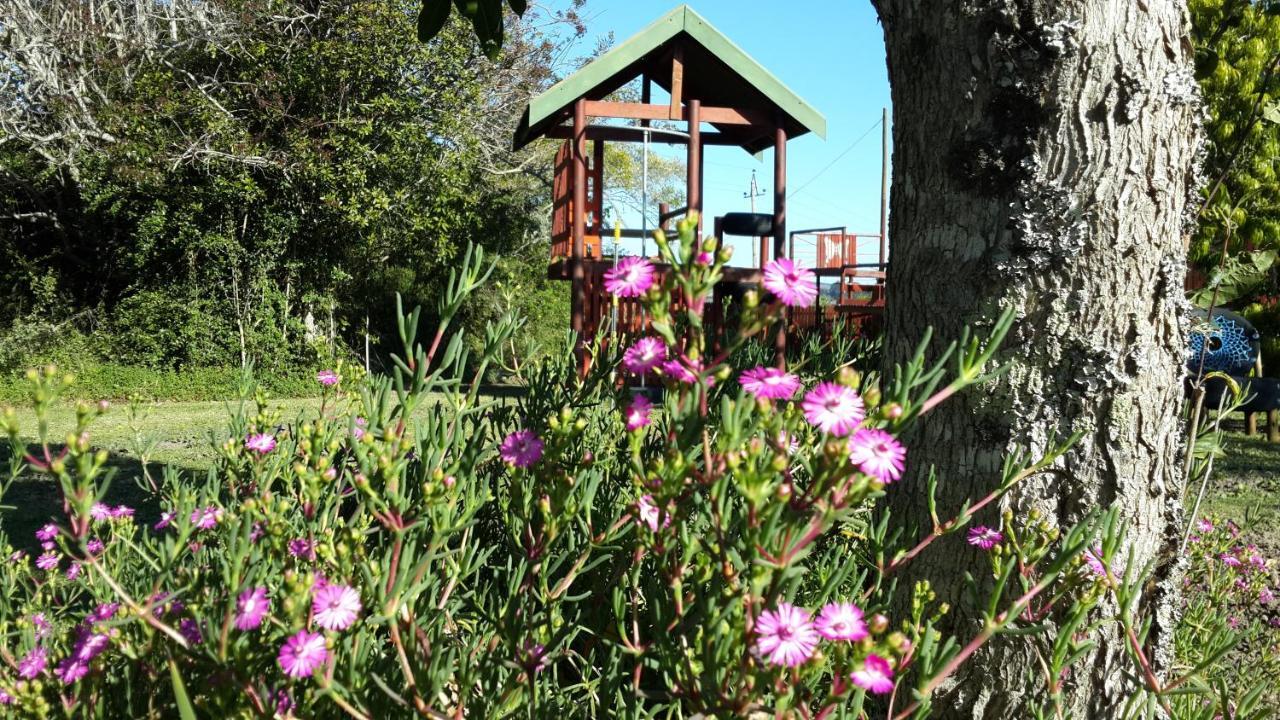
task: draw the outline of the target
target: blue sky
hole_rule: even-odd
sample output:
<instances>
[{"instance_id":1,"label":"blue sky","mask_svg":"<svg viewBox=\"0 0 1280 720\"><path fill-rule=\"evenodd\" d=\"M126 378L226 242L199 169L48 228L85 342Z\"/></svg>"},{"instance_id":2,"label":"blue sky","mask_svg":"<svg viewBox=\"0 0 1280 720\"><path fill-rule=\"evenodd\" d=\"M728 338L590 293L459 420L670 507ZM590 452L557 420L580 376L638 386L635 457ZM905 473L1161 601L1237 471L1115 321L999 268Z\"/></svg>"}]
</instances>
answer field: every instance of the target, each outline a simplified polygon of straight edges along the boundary
<instances>
[{"instance_id":1,"label":"blue sky","mask_svg":"<svg viewBox=\"0 0 1280 720\"><path fill-rule=\"evenodd\" d=\"M788 144L788 230L847 225L851 232L879 232L881 145L879 119L890 101L882 32L868 0L792 0L788 2L745 2L741 0L690 0L690 6L825 116L829 127L825 141L810 133ZM772 152L766 153L762 163L736 148L708 147L706 153L704 209L710 216L749 209L748 190L753 168L767 195L757 199L757 208L769 212L772 200ZM592 38L613 32L616 43L625 40L680 3L675 0L588 0L584 12ZM735 264L750 263L750 246L744 242L735 249ZM860 247L860 261L876 261L873 241Z\"/></svg>"}]
</instances>

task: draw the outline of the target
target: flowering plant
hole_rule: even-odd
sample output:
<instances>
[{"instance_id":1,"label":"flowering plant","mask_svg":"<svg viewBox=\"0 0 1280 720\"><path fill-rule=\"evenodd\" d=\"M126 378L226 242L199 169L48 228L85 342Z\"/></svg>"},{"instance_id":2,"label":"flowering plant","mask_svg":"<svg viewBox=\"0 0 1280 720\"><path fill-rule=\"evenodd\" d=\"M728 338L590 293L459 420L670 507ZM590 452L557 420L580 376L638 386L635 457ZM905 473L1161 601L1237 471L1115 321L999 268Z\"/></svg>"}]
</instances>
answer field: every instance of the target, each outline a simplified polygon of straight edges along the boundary
<instances>
[{"instance_id":1,"label":"flowering plant","mask_svg":"<svg viewBox=\"0 0 1280 720\"><path fill-rule=\"evenodd\" d=\"M683 222L677 244L657 236L666 274L641 257L628 261L608 281L615 293L643 299L653 333L626 341L594 343L591 373L579 379L569 353L522 370L528 391L512 403L483 398L479 381L523 323L510 315L489 326L475 360L449 324L487 274L480 252L468 253L437 308L440 323L426 342L418 342L419 312L397 314L403 348L389 377L366 377L350 366L316 376L323 400L317 413L287 421L247 379L212 470L202 477L166 469L160 482L139 481L149 507L109 505L107 453L92 446L90 424L106 407L83 406L64 445L56 442L45 418L68 380L51 368L32 375L36 432L26 437L12 409L0 416L13 449L10 478L32 471L57 483L61 506L34 538L12 538L0 581L0 703L28 716L83 715L143 717L470 717L735 716L907 718L928 715L935 690L995 635L1035 635L1046 651L1045 716L1053 715L1069 665L1082 655L1079 630L1109 593L1121 599L1142 577L1116 572L1120 530L1114 513L1096 513L1072 529L1003 513L997 527L971 527L973 518L1026 478L1053 467L1073 439L1052 443L1043 457L1015 455L988 494L918 536L879 507L904 471L903 430L946 398L989 377L991 357L1013 317L1002 317L987 340L964 336L928 366L923 351L889 377L844 368L807 378L791 366L733 366L782 321L784 308L813 302L812 275L780 261L765 270L761 290L747 292L736 327L715 335L702 323L705 304L729 257ZM976 630L969 638L943 636L937 621L951 611L923 583L900 587L897 573L953 533L990 566L989 581L974 582ZM662 379L656 393L633 386L652 372ZM1052 612L1069 618L1054 633L1044 621Z\"/></svg>"}]
</instances>

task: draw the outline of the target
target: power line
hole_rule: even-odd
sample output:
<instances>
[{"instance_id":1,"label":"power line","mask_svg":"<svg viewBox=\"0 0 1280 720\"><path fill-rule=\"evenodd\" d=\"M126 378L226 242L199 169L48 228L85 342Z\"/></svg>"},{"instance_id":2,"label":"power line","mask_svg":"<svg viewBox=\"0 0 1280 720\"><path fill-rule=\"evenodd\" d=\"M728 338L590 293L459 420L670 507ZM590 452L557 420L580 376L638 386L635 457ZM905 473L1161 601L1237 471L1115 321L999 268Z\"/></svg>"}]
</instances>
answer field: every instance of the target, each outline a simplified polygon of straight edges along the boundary
<instances>
[{"instance_id":1,"label":"power line","mask_svg":"<svg viewBox=\"0 0 1280 720\"><path fill-rule=\"evenodd\" d=\"M879 119L874 123L850 145L840 153L829 163L793 192L788 193L789 198L798 195L851 151L874 130L883 122Z\"/></svg>"}]
</instances>

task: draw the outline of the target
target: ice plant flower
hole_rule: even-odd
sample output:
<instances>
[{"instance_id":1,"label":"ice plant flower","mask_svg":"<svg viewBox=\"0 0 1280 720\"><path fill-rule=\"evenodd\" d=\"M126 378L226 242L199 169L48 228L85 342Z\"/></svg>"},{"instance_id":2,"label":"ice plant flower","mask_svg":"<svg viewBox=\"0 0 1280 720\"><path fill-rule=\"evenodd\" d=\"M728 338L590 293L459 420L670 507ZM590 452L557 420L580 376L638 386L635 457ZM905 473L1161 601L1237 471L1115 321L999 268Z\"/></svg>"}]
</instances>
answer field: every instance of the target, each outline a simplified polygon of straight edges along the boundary
<instances>
[{"instance_id":1,"label":"ice plant flower","mask_svg":"<svg viewBox=\"0 0 1280 720\"><path fill-rule=\"evenodd\" d=\"M32 624L35 629L35 638L40 639L44 637L50 632L51 626L44 613L34 613L30 619Z\"/></svg>"},{"instance_id":2,"label":"ice plant flower","mask_svg":"<svg viewBox=\"0 0 1280 720\"><path fill-rule=\"evenodd\" d=\"M191 646L202 644L203 640L203 635L198 625L194 619L190 618L184 618L179 625L179 630L182 635Z\"/></svg>"},{"instance_id":3,"label":"ice plant flower","mask_svg":"<svg viewBox=\"0 0 1280 720\"><path fill-rule=\"evenodd\" d=\"M868 637L868 630L864 618L862 610L848 602L833 602L823 607L815 621L814 626L818 634L829 640L844 641L858 641Z\"/></svg>"},{"instance_id":4,"label":"ice plant flower","mask_svg":"<svg viewBox=\"0 0 1280 720\"><path fill-rule=\"evenodd\" d=\"M824 432L843 437L853 432L865 417L864 403L858 393L851 388L832 382L822 382L806 394L802 403L802 407L807 421Z\"/></svg>"},{"instance_id":5,"label":"ice plant flower","mask_svg":"<svg viewBox=\"0 0 1280 720\"><path fill-rule=\"evenodd\" d=\"M973 527L969 532L967 538L967 543L983 550L989 550L1004 539L1000 531L982 525Z\"/></svg>"},{"instance_id":6,"label":"ice plant flower","mask_svg":"<svg viewBox=\"0 0 1280 720\"><path fill-rule=\"evenodd\" d=\"M784 400L791 399L800 388L800 382L797 377L778 368L761 366L743 372L740 376L740 382L746 392L758 398L777 400Z\"/></svg>"},{"instance_id":7,"label":"ice plant flower","mask_svg":"<svg viewBox=\"0 0 1280 720\"><path fill-rule=\"evenodd\" d=\"M1102 550L1100 544L1096 544L1091 548L1086 549L1083 554L1086 564L1093 573L1101 578L1107 576L1107 569L1103 560Z\"/></svg>"},{"instance_id":8,"label":"ice plant flower","mask_svg":"<svg viewBox=\"0 0 1280 720\"><path fill-rule=\"evenodd\" d=\"M808 307L814 304L817 297L816 277L812 271L798 266L790 258L778 258L766 264L763 276L763 286L776 296L784 305L798 307Z\"/></svg>"},{"instance_id":9,"label":"ice plant flower","mask_svg":"<svg viewBox=\"0 0 1280 720\"><path fill-rule=\"evenodd\" d=\"M202 508L198 508L191 513L190 517L190 521L196 528L205 530L214 528L222 518L223 513L221 509L213 506L209 506Z\"/></svg>"},{"instance_id":10,"label":"ice plant flower","mask_svg":"<svg viewBox=\"0 0 1280 720\"><path fill-rule=\"evenodd\" d=\"M650 336L639 339L623 353L622 364L627 371L637 374L645 373L655 368L666 359L668 350L666 344L659 338Z\"/></svg>"},{"instance_id":11,"label":"ice plant flower","mask_svg":"<svg viewBox=\"0 0 1280 720\"><path fill-rule=\"evenodd\" d=\"M1226 565L1233 568L1240 567L1242 563L1239 558L1229 554L1224 553L1220 556L1220 560Z\"/></svg>"},{"instance_id":12,"label":"ice plant flower","mask_svg":"<svg viewBox=\"0 0 1280 720\"><path fill-rule=\"evenodd\" d=\"M537 462L542 456L544 445L540 438L533 432L527 429L513 432L506 437L500 447L500 455L504 461L516 467L526 468Z\"/></svg>"},{"instance_id":13,"label":"ice plant flower","mask_svg":"<svg viewBox=\"0 0 1280 720\"><path fill-rule=\"evenodd\" d=\"M38 557L35 564L39 569L49 571L58 567L60 560L60 556L55 552L45 552Z\"/></svg>"},{"instance_id":14,"label":"ice plant flower","mask_svg":"<svg viewBox=\"0 0 1280 720\"><path fill-rule=\"evenodd\" d=\"M118 505L110 510L110 517L113 519L131 519L135 512L133 508L125 505Z\"/></svg>"},{"instance_id":15,"label":"ice plant flower","mask_svg":"<svg viewBox=\"0 0 1280 720\"><path fill-rule=\"evenodd\" d=\"M67 657L56 668L55 673L60 681L65 685L72 685L88 673L88 668L87 664L79 661L72 657Z\"/></svg>"},{"instance_id":16,"label":"ice plant flower","mask_svg":"<svg viewBox=\"0 0 1280 720\"><path fill-rule=\"evenodd\" d=\"M57 526L51 523L43 526L35 532L36 538L42 542L51 542L57 537L59 531Z\"/></svg>"},{"instance_id":17,"label":"ice plant flower","mask_svg":"<svg viewBox=\"0 0 1280 720\"><path fill-rule=\"evenodd\" d=\"M653 265L646 259L635 256L629 256L620 259L614 267L604 273L604 281L605 289L610 293L619 297L638 297L642 295L655 283L655 271Z\"/></svg>"},{"instance_id":18,"label":"ice plant flower","mask_svg":"<svg viewBox=\"0 0 1280 720\"><path fill-rule=\"evenodd\" d=\"M246 437L245 445L247 449L251 450L260 454L265 454L270 452L275 449L277 443L273 435L265 433L255 433Z\"/></svg>"},{"instance_id":19,"label":"ice plant flower","mask_svg":"<svg viewBox=\"0 0 1280 720\"><path fill-rule=\"evenodd\" d=\"M890 692L894 688L893 671L887 660L875 654L869 654L866 658L861 669L853 672L851 676L852 683L874 694L882 694Z\"/></svg>"},{"instance_id":20,"label":"ice plant flower","mask_svg":"<svg viewBox=\"0 0 1280 720\"><path fill-rule=\"evenodd\" d=\"M313 617L316 623L325 629L339 631L346 629L355 623L362 608L359 593L348 585L326 584L314 592L312 607Z\"/></svg>"},{"instance_id":21,"label":"ice plant flower","mask_svg":"<svg viewBox=\"0 0 1280 720\"><path fill-rule=\"evenodd\" d=\"M654 504L654 500L652 496L646 494L639 499L636 506L638 518L638 521L643 523L652 531L657 531L659 526L659 520L660 512L658 507ZM670 526L671 518L668 513L662 520L662 527Z\"/></svg>"},{"instance_id":22,"label":"ice plant flower","mask_svg":"<svg viewBox=\"0 0 1280 720\"><path fill-rule=\"evenodd\" d=\"M649 414L653 406L647 397L643 395L636 395L627 409L624 414L626 421L626 429L629 431L635 431L650 424L651 420Z\"/></svg>"},{"instance_id":23,"label":"ice plant flower","mask_svg":"<svg viewBox=\"0 0 1280 720\"><path fill-rule=\"evenodd\" d=\"M73 581L77 579L82 570L82 564L74 561L65 572L65 577L69 580Z\"/></svg>"},{"instance_id":24,"label":"ice plant flower","mask_svg":"<svg viewBox=\"0 0 1280 720\"><path fill-rule=\"evenodd\" d=\"M29 680L34 679L45 671L47 664L47 652L45 648L37 646L24 656L18 663L18 674L21 678Z\"/></svg>"},{"instance_id":25,"label":"ice plant flower","mask_svg":"<svg viewBox=\"0 0 1280 720\"><path fill-rule=\"evenodd\" d=\"M158 521L153 525L153 529L157 531L162 530L169 526L176 517L176 513L172 511L163 511Z\"/></svg>"},{"instance_id":26,"label":"ice plant flower","mask_svg":"<svg viewBox=\"0 0 1280 720\"><path fill-rule=\"evenodd\" d=\"M265 587L259 586L249 588L242 592L237 599L235 622L237 629L244 631L256 629L260 626L270 606L270 601Z\"/></svg>"},{"instance_id":27,"label":"ice plant flower","mask_svg":"<svg viewBox=\"0 0 1280 720\"><path fill-rule=\"evenodd\" d=\"M884 483L890 483L900 479L903 471L905 456L905 448L891 434L879 429L865 429L858 429L849 441L850 459L864 474L874 477Z\"/></svg>"},{"instance_id":28,"label":"ice plant flower","mask_svg":"<svg viewBox=\"0 0 1280 720\"><path fill-rule=\"evenodd\" d=\"M326 369L318 372L315 379L322 385L326 387L331 387L335 385L339 382L339 376L334 370Z\"/></svg>"},{"instance_id":29,"label":"ice plant flower","mask_svg":"<svg viewBox=\"0 0 1280 720\"><path fill-rule=\"evenodd\" d=\"M111 508L107 505L103 503L94 503L91 507L89 513L92 520L103 521L111 519Z\"/></svg>"},{"instance_id":30,"label":"ice plant flower","mask_svg":"<svg viewBox=\"0 0 1280 720\"><path fill-rule=\"evenodd\" d=\"M91 555L96 555L100 553L104 550L104 544L99 538L93 538L86 545L86 551Z\"/></svg>"},{"instance_id":31,"label":"ice plant flower","mask_svg":"<svg viewBox=\"0 0 1280 720\"><path fill-rule=\"evenodd\" d=\"M278 654L278 663L287 676L297 679L308 677L329 658L325 639L322 634L302 630L287 639Z\"/></svg>"},{"instance_id":32,"label":"ice plant flower","mask_svg":"<svg viewBox=\"0 0 1280 720\"><path fill-rule=\"evenodd\" d=\"M808 660L814 653L819 637L808 611L785 602L780 602L776 610L764 611L756 622L754 630L757 637L755 648L757 654L772 664L795 668Z\"/></svg>"},{"instance_id":33,"label":"ice plant flower","mask_svg":"<svg viewBox=\"0 0 1280 720\"><path fill-rule=\"evenodd\" d=\"M289 541L288 546L289 553L295 557L307 560L313 560L316 558L315 549L315 543L307 539L302 538Z\"/></svg>"},{"instance_id":34,"label":"ice plant flower","mask_svg":"<svg viewBox=\"0 0 1280 720\"><path fill-rule=\"evenodd\" d=\"M1209 519L1201 519L1196 523L1197 530L1202 533L1208 533L1214 531L1214 525Z\"/></svg>"}]
</instances>

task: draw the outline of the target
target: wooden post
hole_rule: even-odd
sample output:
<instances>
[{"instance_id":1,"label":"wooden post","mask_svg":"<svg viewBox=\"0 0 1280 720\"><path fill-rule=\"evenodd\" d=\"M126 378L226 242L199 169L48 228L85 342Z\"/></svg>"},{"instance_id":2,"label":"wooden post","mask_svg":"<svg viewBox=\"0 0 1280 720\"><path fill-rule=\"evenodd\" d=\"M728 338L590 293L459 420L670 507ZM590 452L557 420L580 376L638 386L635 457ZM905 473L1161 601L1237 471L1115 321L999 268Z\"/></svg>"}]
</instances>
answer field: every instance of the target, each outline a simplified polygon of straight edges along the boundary
<instances>
[{"instance_id":1,"label":"wooden post","mask_svg":"<svg viewBox=\"0 0 1280 720\"><path fill-rule=\"evenodd\" d=\"M586 124L585 99L580 99L575 102L573 124L574 136L572 153L573 171L573 192L571 224L572 239L571 260L571 328L576 333L575 356L580 374L586 375L586 349L584 308L585 304L585 270L583 261L585 238L586 194L586 168L585 145Z\"/></svg>"},{"instance_id":2,"label":"wooden post","mask_svg":"<svg viewBox=\"0 0 1280 720\"><path fill-rule=\"evenodd\" d=\"M1280 410L1272 409L1267 412L1267 421L1268 441L1272 443L1280 443Z\"/></svg>"},{"instance_id":3,"label":"wooden post","mask_svg":"<svg viewBox=\"0 0 1280 720\"><path fill-rule=\"evenodd\" d=\"M698 225L700 230L702 223L701 217L702 205L701 191L702 187L702 147L700 127L701 117L701 100L691 98L688 102L688 128L689 140L687 162L687 193L688 199L687 206L689 211L698 213ZM699 237L701 233L696 233L695 238Z\"/></svg>"},{"instance_id":4,"label":"wooden post","mask_svg":"<svg viewBox=\"0 0 1280 720\"><path fill-rule=\"evenodd\" d=\"M889 147L888 122L887 108L882 108L882 171L879 258L879 270L884 271L887 258L887 223L889 180L888 171ZM855 263L857 262L855 249Z\"/></svg>"},{"instance_id":5,"label":"wooden post","mask_svg":"<svg viewBox=\"0 0 1280 720\"><path fill-rule=\"evenodd\" d=\"M785 249L786 229L786 150L787 134L783 117L779 115L776 122L775 139L774 178L774 259L782 257ZM785 368L786 356L787 327L789 314L784 311L775 339L775 362L778 367Z\"/></svg>"},{"instance_id":6,"label":"wooden post","mask_svg":"<svg viewBox=\"0 0 1280 720\"><path fill-rule=\"evenodd\" d=\"M1247 412L1245 414L1246 426L1246 434L1250 437L1256 437L1258 434L1258 420L1257 413Z\"/></svg>"}]
</instances>

